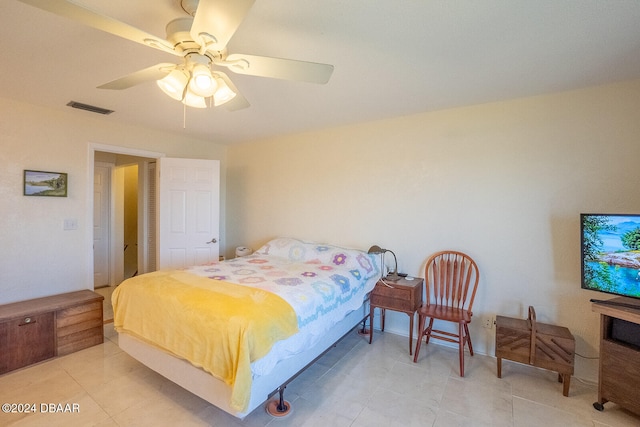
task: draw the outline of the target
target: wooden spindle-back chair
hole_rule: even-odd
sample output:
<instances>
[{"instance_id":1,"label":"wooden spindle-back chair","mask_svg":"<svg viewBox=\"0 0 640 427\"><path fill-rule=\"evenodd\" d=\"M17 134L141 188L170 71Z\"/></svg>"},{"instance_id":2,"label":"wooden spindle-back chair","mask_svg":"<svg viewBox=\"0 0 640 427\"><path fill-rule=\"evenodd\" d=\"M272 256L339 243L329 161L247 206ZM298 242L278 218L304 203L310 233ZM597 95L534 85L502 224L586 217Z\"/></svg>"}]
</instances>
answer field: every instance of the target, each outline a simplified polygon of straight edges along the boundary
<instances>
[{"instance_id":1,"label":"wooden spindle-back chair","mask_svg":"<svg viewBox=\"0 0 640 427\"><path fill-rule=\"evenodd\" d=\"M417 362L423 336L426 337L425 341L428 345L430 338L443 340L459 344L460 376L464 377L464 348L467 344L470 353L473 357L473 349L468 327L472 317L472 307L479 280L479 271L477 265L473 259L464 253L456 251L441 251L432 255L427 261L425 269L425 281L426 291L425 302L419 310L418 337L413 362ZM457 323L457 333L434 329L434 320L439 320ZM429 319L428 326L424 327L428 317Z\"/></svg>"}]
</instances>

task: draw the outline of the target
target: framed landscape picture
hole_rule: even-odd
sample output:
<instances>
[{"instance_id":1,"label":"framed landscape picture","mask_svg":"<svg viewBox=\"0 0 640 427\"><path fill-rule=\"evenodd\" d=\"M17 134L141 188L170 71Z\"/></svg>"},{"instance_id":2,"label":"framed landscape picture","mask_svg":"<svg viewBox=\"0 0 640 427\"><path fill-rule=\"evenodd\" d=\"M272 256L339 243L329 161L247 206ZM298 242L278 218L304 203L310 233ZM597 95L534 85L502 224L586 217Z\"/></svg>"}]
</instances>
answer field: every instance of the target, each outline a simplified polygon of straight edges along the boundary
<instances>
[{"instance_id":1,"label":"framed landscape picture","mask_svg":"<svg viewBox=\"0 0 640 427\"><path fill-rule=\"evenodd\" d=\"M68 184L67 177L67 173L39 171L29 170L24 170L24 195L29 196L67 197L67 190Z\"/></svg>"}]
</instances>

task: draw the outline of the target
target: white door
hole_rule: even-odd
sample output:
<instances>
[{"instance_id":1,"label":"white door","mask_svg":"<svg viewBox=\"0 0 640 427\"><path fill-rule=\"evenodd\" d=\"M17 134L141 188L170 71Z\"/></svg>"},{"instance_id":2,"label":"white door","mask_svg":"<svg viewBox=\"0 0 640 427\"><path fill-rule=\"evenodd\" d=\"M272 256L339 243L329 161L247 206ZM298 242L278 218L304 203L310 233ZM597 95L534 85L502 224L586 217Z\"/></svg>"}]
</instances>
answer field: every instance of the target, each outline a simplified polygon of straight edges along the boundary
<instances>
[{"instance_id":1,"label":"white door","mask_svg":"<svg viewBox=\"0 0 640 427\"><path fill-rule=\"evenodd\" d=\"M219 188L220 170L219 161L215 160L160 158L158 162L158 210L159 214L158 229L158 268L163 269L181 268L217 260L219 255Z\"/></svg>"},{"instance_id":2,"label":"white door","mask_svg":"<svg viewBox=\"0 0 640 427\"><path fill-rule=\"evenodd\" d=\"M94 184L93 237L94 259L94 288L109 286L109 271L110 265L109 261L110 205L110 189L111 169L109 165L105 164L94 164Z\"/></svg>"}]
</instances>

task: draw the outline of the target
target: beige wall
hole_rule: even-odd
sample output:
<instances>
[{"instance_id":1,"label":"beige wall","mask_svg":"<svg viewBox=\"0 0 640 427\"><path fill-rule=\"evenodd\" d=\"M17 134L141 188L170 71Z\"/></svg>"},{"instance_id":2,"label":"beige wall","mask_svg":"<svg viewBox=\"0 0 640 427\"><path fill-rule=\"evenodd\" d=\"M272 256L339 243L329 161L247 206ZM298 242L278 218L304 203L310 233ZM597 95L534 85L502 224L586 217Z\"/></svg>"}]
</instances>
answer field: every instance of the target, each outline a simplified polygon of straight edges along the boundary
<instances>
[{"instance_id":1,"label":"beige wall","mask_svg":"<svg viewBox=\"0 0 640 427\"><path fill-rule=\"evenodd\" d=\"M227 248L244 245L256 248L274 236L287 236L362 248L375 244L391 249L397 254L400 270L420 277L427 255L445 247L465 251L477 260L482 276L471 330L477 352L494 354L494 330L482 329L480 319L498 314L526 318L528 305L535 306L539 321L567 326L576 337L578 354L596 357L598 344L598 316L591 312L589 299L607 296L580 289L579 216L581 212L640 213L640 198L638 193L640 148L640 80L609 86L430 113L273 139L229 148L228 158ZM576 357L578 377L597 379L597 361ZM408 317L394 312L387 327L392 331L408 334Z\"/></svg>"},{"instance_id":2,"label":"beige wall","mask_svg":"<svg viewBox=\"0 0 640 427\"><path fill-rule=\"evenodd\" d=\"M171 157L217 159L221 161L221 190L222 224L224 224L225 174L226 147L207 141L191 139L175 134L168 134L131 126L115 125L110 118L71 109L48 109L0 98L0 202L0 304L93 287L91 243L92 239L92 185L89 181L89 149L91 145L123 147L127 149L157 152ZM69 185L68 198L23 197L23 169L41 170L68 173ZM64 219L77 219L78 230L63 230Z\"/></svg>"}]
</instances>

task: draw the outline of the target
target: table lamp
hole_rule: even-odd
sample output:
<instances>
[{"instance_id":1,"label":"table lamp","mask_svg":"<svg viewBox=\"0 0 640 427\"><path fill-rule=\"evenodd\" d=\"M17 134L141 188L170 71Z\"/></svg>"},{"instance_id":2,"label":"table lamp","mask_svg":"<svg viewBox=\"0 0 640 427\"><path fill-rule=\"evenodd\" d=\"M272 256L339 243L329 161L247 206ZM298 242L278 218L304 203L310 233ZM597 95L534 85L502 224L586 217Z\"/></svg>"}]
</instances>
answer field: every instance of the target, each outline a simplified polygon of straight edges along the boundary
<instances>
[{"instance_id":1,"label":"table lamp","mask_svg":"<svg viewBox=\"0 0 640 427\"><path fill-rule=\"evenodd\" d=\"M370 247L368 251L369 254L382 254L382 264L384 267L384 255L386 252L390 252L393 256L394 257L395 267L393 271L388 275L391 276L397 276L398 270L397 258L394 252L388 249L384 249L377 245L373 245L375 246Z\"/></svg>"}]
</instances>

